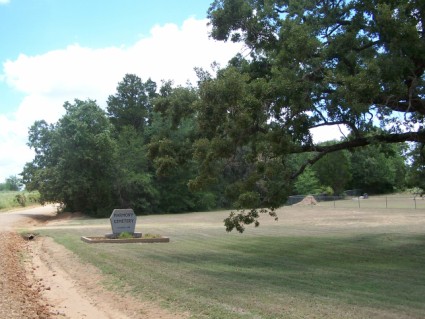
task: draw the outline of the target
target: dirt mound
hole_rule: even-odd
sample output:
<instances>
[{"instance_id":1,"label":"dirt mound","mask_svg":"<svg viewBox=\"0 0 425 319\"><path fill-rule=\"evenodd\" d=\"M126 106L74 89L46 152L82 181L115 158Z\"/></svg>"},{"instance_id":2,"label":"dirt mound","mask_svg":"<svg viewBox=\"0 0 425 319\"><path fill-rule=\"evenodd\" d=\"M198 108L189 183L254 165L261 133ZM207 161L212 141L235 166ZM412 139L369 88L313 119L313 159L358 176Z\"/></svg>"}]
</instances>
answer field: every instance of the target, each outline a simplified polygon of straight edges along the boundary
<instances>
[{"instance_id":1,"label":"dirt mound","mask_svg":"<svg viewBox=\"0 0 425 319\"><path fill-rule=\"evenodd\" d=\"M308 206L317 205L317 202L313 196L309 195L310 196L306 196L302 201L297 203L291 206Z\"/></svg>"}]
</instances>

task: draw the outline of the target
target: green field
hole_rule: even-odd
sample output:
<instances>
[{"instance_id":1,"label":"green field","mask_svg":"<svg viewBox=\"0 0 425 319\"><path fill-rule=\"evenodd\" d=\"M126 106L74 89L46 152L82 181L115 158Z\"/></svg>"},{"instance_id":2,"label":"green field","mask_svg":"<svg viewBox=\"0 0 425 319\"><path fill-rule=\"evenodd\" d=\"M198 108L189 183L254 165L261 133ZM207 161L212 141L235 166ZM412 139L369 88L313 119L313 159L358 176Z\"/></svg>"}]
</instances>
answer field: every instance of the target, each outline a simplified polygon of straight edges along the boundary
<instances>
[{"instance_id":1,"label":"green field","mask_svg":"<svg viewBox=\"0 0 425 319\"><path fill-rule=\"evenodd\" d=\"M3 210L9 209L15 207L17 207L17 202L15 201L15 197L18 192L5 191L1 191L3 192L0 192L0 211Z\"/></svg>"},{"instance_id":2,"label":"green field","mask_svg":"<svg viewBox=\"0 0 425 319\"><path fill-rule=\"evenodd\" d=\"M38 192L12 191L0 191L0 212L10 210L19 207L23 207L32 205L36 205L39 198Z\"/></svg>"},{"instance_id":3,"label":"green field","mask_svg":"<svg viewBox=\"0 0 425 319\"><path fill-rule=\"evenodd\" d=\"M167 244L86 244L79 239L81 235L91 236L102 235L110 230L108 219L77 219L57 223L41 231L73 251L85 262L91 263L100 268L109 280L103 284L114 287L119 291L123 289L143 300L152 300L164 307L190 313L193 318L423 318L425 314L425 210L372 210L332 209L318 205L319 207L286 207L279 212L279 222L264 217L259 228L248 228L244 234L226 233L222 221L229 212L218 212L172 215L143 216L138 218L137 230L146 233L158 233L170 237L171 242Z\"/></svg>"}]
</instances>

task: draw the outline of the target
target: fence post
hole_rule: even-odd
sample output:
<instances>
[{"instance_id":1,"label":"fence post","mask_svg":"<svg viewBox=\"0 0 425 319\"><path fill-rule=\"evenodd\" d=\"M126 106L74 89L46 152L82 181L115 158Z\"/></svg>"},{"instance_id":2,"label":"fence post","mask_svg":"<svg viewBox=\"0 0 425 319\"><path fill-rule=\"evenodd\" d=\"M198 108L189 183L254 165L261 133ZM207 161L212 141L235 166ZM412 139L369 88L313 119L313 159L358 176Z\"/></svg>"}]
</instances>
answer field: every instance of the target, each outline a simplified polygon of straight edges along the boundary
<instances>
[{"instance_id":1,"label":"fence post","mask_svg":"<svg viewBox=\"0 0 425 319\"><path fill-rule=\"evenodd\" d=\"M358 198L358 206L360 209L360 195Z\"/></svg>"},{"instance_id":2,"label":"fence post","mask_svg":"<svg viewBox=\"0 0 425 319\"><path fill-rule=\"evenodd\" d=\"M417 210L416 203L416 197L414 197L415 210L416 208Z\"/></svg>"},{"instance_id":3,"label":"fence post","mask_svg":"<svg viewBox=\"0 0 425 319\"><path fill-rule=\"evenodd\" d=\"M388 208L388 199L386 195L386 208Z\"/></svg>"}]
</instances>

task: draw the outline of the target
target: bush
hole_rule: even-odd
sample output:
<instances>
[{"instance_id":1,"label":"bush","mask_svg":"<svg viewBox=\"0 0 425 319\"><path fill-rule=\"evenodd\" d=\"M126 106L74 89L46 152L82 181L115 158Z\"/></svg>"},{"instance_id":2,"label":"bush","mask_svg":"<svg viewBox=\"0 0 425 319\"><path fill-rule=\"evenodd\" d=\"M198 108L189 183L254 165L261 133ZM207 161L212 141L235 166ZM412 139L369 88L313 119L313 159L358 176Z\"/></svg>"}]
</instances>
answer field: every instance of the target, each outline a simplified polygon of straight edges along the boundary
<instances>
[{"instance_id":1,"label":"bush","mask_svg":"<svg viewBox=\"0 0 425 319\"><path fill-rule=\"evenodd\" d=\"M20 206L24 207L26 206L26 202L27 200L25 194L21 193L15 196L15 200Z\"/></svg>"},{"instance_id":2,"label":"bush","mask_svg":"<svg viewBox=\"0 0 425 319\"><path fill-rule=\"evenodd\" d=\"M118 238L123 239L132 238L134 237L133 234L132 234L128 232L122 232L120 233Z\"/></svg>"}]
</instances>

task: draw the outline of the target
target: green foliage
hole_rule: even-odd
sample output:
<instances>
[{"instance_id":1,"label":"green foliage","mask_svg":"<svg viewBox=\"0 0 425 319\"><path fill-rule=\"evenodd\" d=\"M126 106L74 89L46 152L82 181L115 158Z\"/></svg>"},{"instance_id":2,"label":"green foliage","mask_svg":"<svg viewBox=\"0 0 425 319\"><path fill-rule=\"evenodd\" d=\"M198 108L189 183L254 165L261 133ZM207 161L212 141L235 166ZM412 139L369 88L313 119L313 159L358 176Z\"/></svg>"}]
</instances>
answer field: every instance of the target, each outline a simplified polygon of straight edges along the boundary
<instances>
[{"instance_id":1,"label":"green foliage","mask_svg":"<svg viewBox=\"0 0 425 319\"><path fill-rule=\"evenodd\" d=\"M295 189L298 194L316 194L341 195L345 189L359 189L370 194L381 194L404 189L405 185L407 165L405 161L405 144L391 144L389 145L376 145L359 148L351 152L344 150L327 154L305 170L295 181ZM294 160L298 162L305 160L306 154L296 156L299 158ZM337 142L328 142L327 144L334 144Z\"/></svg>"},{"instance_id":2,"label":"green foliage","mask_svg":"<svg viewBox=\"0 0 425 319\"><path fill-rule=\"evenodd\" d=\"M405 180L406 168L405 159L403 155L401 145L386 145L385 147L377 145L358 149L352 153L351 160L352 188L358 188L371 194L375 194L392 192L396 189L403 189L405 185Z\"/></svg>"},{"instance_id":3,"label":"green foliage","mask_svg":"<svg viewBox=\"0 0 425 319\"><path fill-rule=\"evenodd\" d=\"M186 88L180 87L172 88L169 83L164 83L160 90L161 96L156 99L154 105L155 112L153 117L152 124L146 132L150 141L147 145L149 158L155 170L154 184L161 198L155 211L176 213L178 212L210 209L217 207L215 200L218 196L207 190L189 189L188 182L196 176L199 161L193 155L193 142L199 135L194 110L194 106L199 98L197 92L191 87Z\"/></svg>"},{"instance_id":4,"label":"green foliage","mask_svg":"<svg viewBox=\"0 0 425 319\"><path fill-rule=\"evenodd\" d=\"M16 192L2 191L0 193L0 210L4 210L12 208L17 206L17 204L15 200Z\"/></svg>"},{"instance_id":5,"label":"green foliage","mask_svg":"<svg viewBox=\"0 0 425 319\"><path fill-rule=\"evenodd\" d=\"M193 182L194 187L205 186L224 174L228 164L237 162L238 181L228 183L227 193L237 205L251 204L257 207L276 207L289 194L293 181L297 183L298 192L316 192L330 187L338 194L350 183L375 192L383 192L403 185L403 162L384 155L375 156L371 151L364 159L359 158L361 151L354 153L351 159L349 153L340 151L371 145L378 147L381 143L424 142L425 51L423 26L425 22L422 3L418 1L309 1L269 1L215 0L208 10L213 38L223 41L243 42L250 51L249 57L236 56L226 68L218 70L214 76L200 72L200 101L197 105L198 120L202 134L199 144L195 143L195 154L200 154L200 172ZM320 145L314 143L311 130L318 127L335 127L338 125L347 128L350 134L335 143ZM305 162L298 165L290 162L293 158L290 154L310 153ZM260 169L273 171L271 179L259 174ZM269 196L270 191L280 188L279 196ZM301 173L311 165L314 172ZM327 175L328 169L334 172Z\"/></svg>"},{"instance_id":6,"label":"green foliage","mask_svg":"<svg viewBox=\"0 0 425 319\"><path fill-rule=\"evenodd\" d=\"M425 189L425 153L424 144L420 145L417 145L411 148L409 152L410 164L408 168L407 175L407 182L408 186L412 188L417 187L415 188Z\"/></svg>"},{"instance_id":7,"label":"green foliage","mask_svg":"<svg viewBox=\"0 0 425 319\"><path fill-rule=\"evenodd\" d=\"M0 191L0 210L8 210L19 207L23 207L29 205L34 205L39 204L40 193L36 192L16 191Z\"/></svg>"},{"instance_id":8,"label":"green foliage","mask_svg":"<svg viewBox=\"0 0 425 319\"><path fill-rule=\"evenodd\" d=\"M159 201L159 194L154 184L154 174L151 170L149 161L147 156L148 152L145 140L144 135L136 131L135 127L127 126L122 128L117 138L117 155L115 179L114 184L119 196L119 206L125 208L131 208L139 214L146 214L154 211Z\"/></svg>"},{"instance_id":9,"label":"green foliage","mask_svg":"<svg viewBox=\"0 0 425 319\"><path fill-rule=\"evenodd\" d=\"M316 175L315 171L309 168L304 171L302 175L300 175L294 184L296 192L299 194L303 195L316 194L320 193L320 182Z\"/></svg>"},{"instance_id":10,"label":"green foliage","mask_svg":"<svg viewBox=\"0 0 425 319\"><path fill-rule=\"evenodd\" d=\"M18 194L15 196L15 200L20 206L25 207L26 205L26 200L27 202L25 195L23 194Z\"/></svg>"},{"instance_id":11,"label":"green foliage","mask_svg":"<svg viewBox=\"0 0 425 319\"><path fill-rule=\"evenodd\" d=\"M192 156L192 143L198 135L194 106L198 99L197 91L192 88L172 87L170 82L165 82L160 89L160 94L156 94L156 84L150 80L144 83L135 75L127 74L119 84L116 93L108 98L108 117L92 100L82 101L76 100L75 104L65 103L66 114L55 124L48 124L43 121L36 122L30 129L28 145L35 150L36 156L32 162L27 164L22 174L27 189L40 191L42 202L60 202L68 210L78 210L95 216L108 215L113 207L132 208L139 214L191 211L215 208L223 190L216 191L212 190L193 191L188 188L189 181L196 176L198 163Z\"/></svg>"},{"instance_id":12,"label":"green foliage","mask_svg":"<svg viewBox=\"0 0 425 319\"><path fill-rule=\"evenodd\" d=\"M160 88L149 78L145 83L135 74L126 74L114 94L107 98L107 115L91 100L65 103L66 114L54 125L39 120L30 129L28 145L36 152L35 159L26 165L22 177L28 190L40 190L41 202L61 202L70 210L80 210L93 215L109 215L111 207L132 208L139 214L192 211L225 207L239 210L225 220L226 228L243 231L246 224L258 225L260 213L273 213L295 189L297 193L341 193L348 185L373 193L404 188L404 162L399 149L381 146L386 143L425 142L424 121L424 47L422 27L424 23L418 1L332 1L328 2L304 1L215 0L209 10L213 38L220 40L243 41L250 50L249 56L236 55L223 70L215 64L215 75L198 68L199 87L173 87L172 81L164 82ZM337 125L346 127L350 132L345 138L329 143L315 144L311 132L313 128ZM410 183L420 185L414 178L421 169L415 158L411 171Z\"/></svg>"},{"instance_id":13,"label":"green foliage","mask_svg":"<svg viewBox=\"0 0 425 319\"><path fill-rule=\"evenodd\" d=\"M120 239L126 239L135 237L132 235L134 234L132 234L128 232L121 232L118 237Z\"/></svg>"},{"instance_id":14,"label":"green foliage","mask_svg":"<svg viewBox=\"0 0 425 319\"><path fill-rule=\"evenodd\" d=\"M185 118L193 118L194 104L198 99L198 91L191 87L180 87L172 88L172 82L164 82L160 89L160 95L154 100L154 111L160 113L163 117L167 117L171 122L171 129L176 129Z\"/></svg>"},{"instance_id":15,"label":"green foliage","mask_svg":"<svg viewBox=\"0 0 425 319\"><path fill-rule=\"evenodd\" d=\"M62 203L68 209L72 211L83 211L92 215L108 215L115 201L114 183L116 156L116 144L112 137L112 128L104 113L94 101L89 100L85 101L75 100L74 104L67 102L63 105L67 113L55 124L49 125L43 121L36 122L31 128L29 134L29 146L34 149L36 154L35 158L31 163L27 163L22 174L27 190L39 190L41 203L52 202Z\"/></svg>"},{"instance_id":16,"label":"green foliage","mask_svg":"<svg viewBox=\"0 0 425 319\"><path fill-rule=\"evenodd\" d=\"M329 186L324 186L323 188L322 186L320 193L323 194L327 196L331 196L335 194L335 192L333 188Z\"/></svg>"},{"instance_id":17,"label":"green foliage","mask_svg":"<svg viewBox=\"0 0 425 319\"><path fill-rule=\"evenodd\" d=\"M16 176L11 176L6 179L6 190L14 191L18 191L21 189L22 185L22 181Z\"/></svg>"},{"instance_id":18,"label":"green foliage","mask_svg":"<svg viewBox=\"0 0 425 319\"><path fill-rule=\"evenodd\" d=\"M154 115L153 123L150 129L151 142L147 145L149 157L152 162L155 172L154 184L158 192L161 199L157 204L156 211L173 213L203 209L208 208L201 204L211 204L202 192L192 192L188 187L188 181L196 175L196 163L192 158L192 143L196 126L194 125L193 118L182 119L179 125L176 128L172 122L172 117L165 113Z\"/></svg>"},{"instance_id":19,"label":"green foliage","mask_svg":"<svg viewBox=\"0 0 425 319\"><path fill-rule=\"evenodd\" d=\"M132 126L138 131L142 131L150 123L152 111L152 100L156 95L156 83L149 79L144 83L142 81L139 77L133 74L126 74L122 81L118 84L116 94L108 96L107 106L108 115L115 128L120 129L126 126Z\"/></svg>"},{"instance_id":20,"label":"green foliage","mask_svg":"<svg viewBox=\"0 0 425 319\"><path fill-rule=\"evenodd\" d=\"M341 151L327 154L313 165L312 167L321 185L325 185L329 187L333 190L335 194L339 195L343 193L347 188L352 179L351 162L351 154L346 150Z\"/></svg>"},{"instance_id":21,"label":"green foliage","mask_svg":"<svg viewBox=\"0 0 425 319\"><path fill-rule=\"evenodd\" d=\"M13 176L13 175L6 178L5 183L0 183L0 191L19 191L23 185L22 184L22 180L16 176Z\"/></svg>"},{"instance_id":22,"label":"green foliage","mask_svg":"<svg viewBox=\"0 0 425 319\"><path fill-rule=\"evenodd\" d=\"M277 221L278 219L277 215L274 209L252 209L248 211L240 210L238 214L232 211L228 217L224 219L224 223L227 232L231 232L234 228L235 229L242 234L245 230L245 225L255 224L253 225L257 228L260 224L259 220L260 214L264 214L267 213ZM253 206L255 205L249 204Z\"/></svg>"},{"instance_id":23,"label":"green foliage","mask_svg":"<svg viewBox=\"0 0 425 319\"><path fill-rule=\"evenodd\" d=\"M197 104L198 120L202 137L194 143L194 156L201 163L198 175L190 184L194 189L201 189L212 183L223 185L231 206L242 209L268 207L272 208L281 205L288 190L288 170L284 159L275 153L276 149L285 149L287 145L287 140L277 135L275 131L268 131L264 129L268 121L268 115L264 111L264 100L268 98L268 86L264 80L251 80L248 74L242 74L234 67L219 71L215 80L207 79L200 84L200 93L201 101Z\"/></svg>"}]
</instances>

